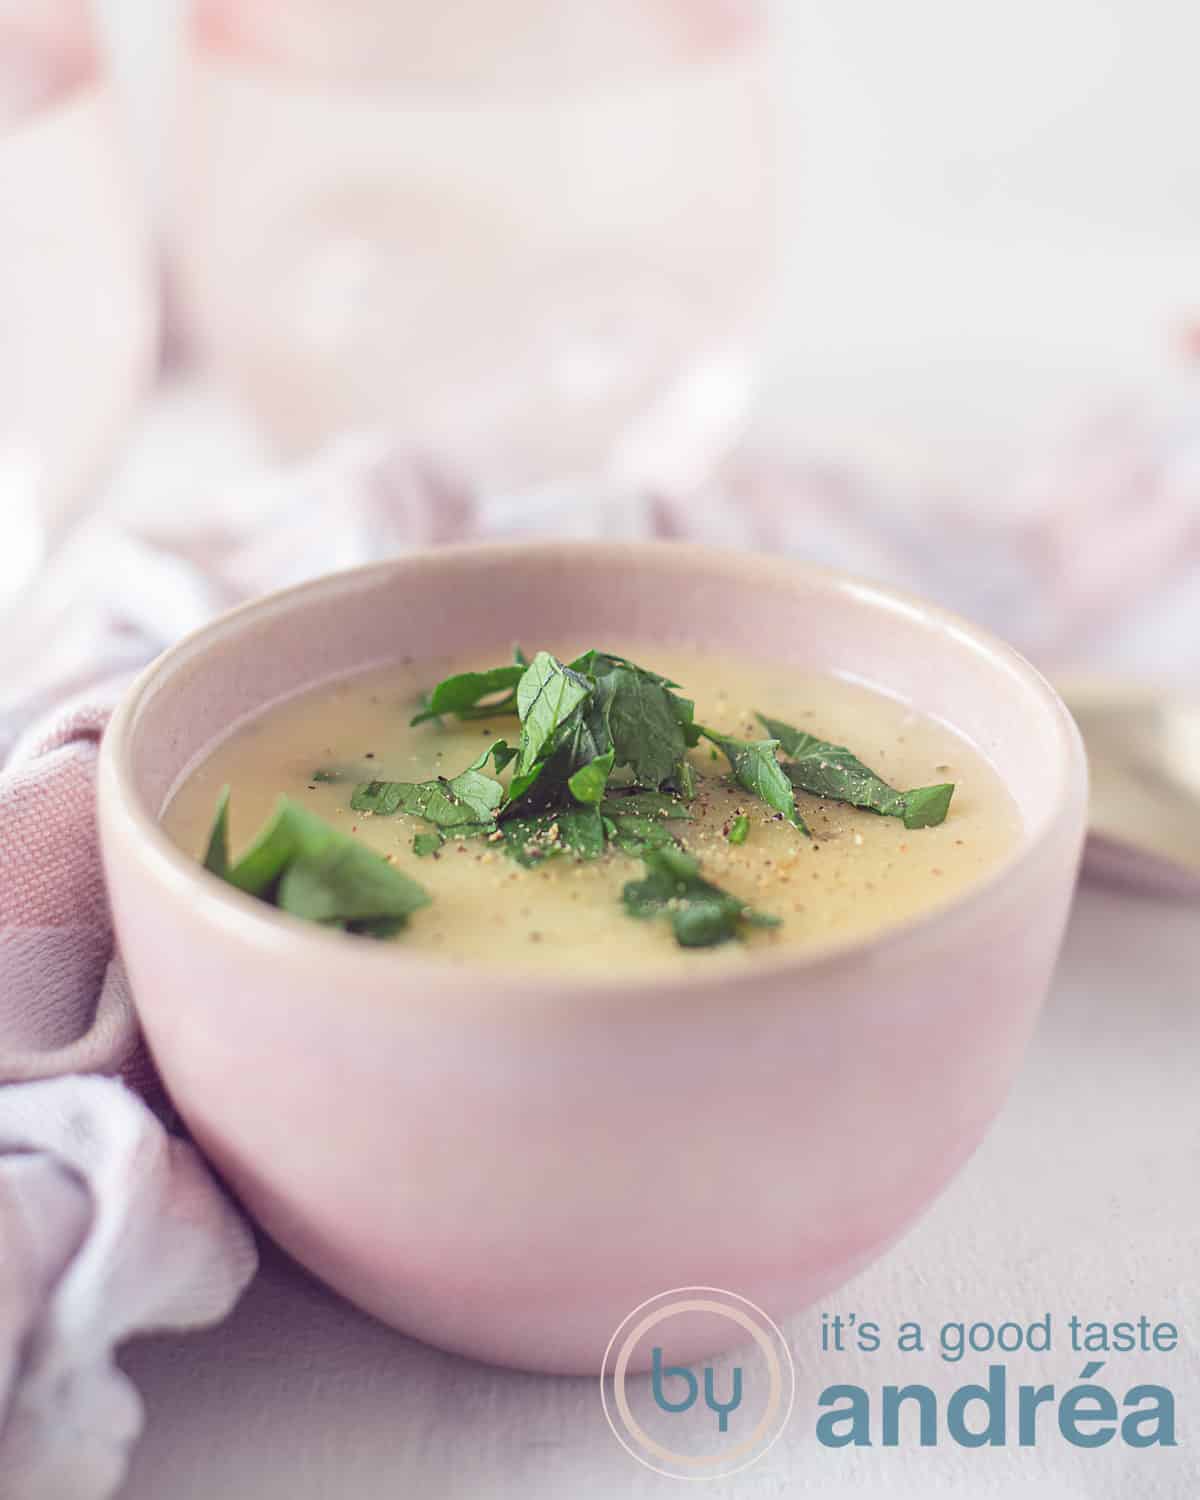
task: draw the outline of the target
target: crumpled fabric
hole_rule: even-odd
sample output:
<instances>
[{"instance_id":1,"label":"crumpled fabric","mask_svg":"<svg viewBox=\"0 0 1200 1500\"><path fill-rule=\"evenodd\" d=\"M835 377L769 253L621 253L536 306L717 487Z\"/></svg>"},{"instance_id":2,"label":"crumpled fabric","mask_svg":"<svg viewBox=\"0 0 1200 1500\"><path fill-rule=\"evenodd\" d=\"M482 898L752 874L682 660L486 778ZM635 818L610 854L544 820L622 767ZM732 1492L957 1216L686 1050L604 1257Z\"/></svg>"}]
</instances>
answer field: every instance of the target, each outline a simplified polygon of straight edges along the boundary
<instances>
[{"instance_id":1,"label":"crumpled fabric","mask_svg":"<svg viewBox=\"0 0 1200 1500\"><path fill-rule=\"evenodd\" d=\"M215 506L201 520L131 529L102 516L77 532L5 633L0 679L0 1494L7 1500L104 1500L119 1489L144 1418L140 1396L113 1360L118 1345L136 1333L201 1327L226 1316L255 1272L257 1260L252 1231L192 1146L180 1136L140 1037L132 995L113 942L95 823L95 771L103 726L134 671L181 634L246 596L412 545L467 533L473 512L468 498L422 463L353 448L270 492L264 506Z\"/></svg>"}]
</instances>

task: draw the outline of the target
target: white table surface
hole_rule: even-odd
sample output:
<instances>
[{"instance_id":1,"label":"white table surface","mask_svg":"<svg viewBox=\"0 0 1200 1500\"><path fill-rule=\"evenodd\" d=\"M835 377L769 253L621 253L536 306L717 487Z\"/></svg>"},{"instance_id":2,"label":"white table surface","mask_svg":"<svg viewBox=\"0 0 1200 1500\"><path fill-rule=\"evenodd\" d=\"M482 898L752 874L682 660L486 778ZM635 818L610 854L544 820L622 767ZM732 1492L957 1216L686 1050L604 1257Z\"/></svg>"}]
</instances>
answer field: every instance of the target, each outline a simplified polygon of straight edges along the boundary
<instances>
[{"instance_id":1,"label":"white table surface","mask_svg":"<svg viewBox=\"0 0 1200 1500\"><path fill-rule=\"evenodd\" d=\"M754 1497L1002 1497L1011 1500L1193 1500L1200 1492L1200 957L1198 912L1089 885L1080 894L1052 997L1010 1102L980 1151L922 1222L886 1257L821 1306L889 1320L910 1317L935 1325L952 1318L1134 1318L1171 1319L1183 1338L1174 1354L1112 1356L1102 1376L1119 1400L1140 1379L1168 1385L1177 1397L1181 1442L1175 1449L1072 1448L1052 1425L1034 1449L821 1448L813 1438L817 1395L828 1383L856 1382L875 1394L884 1383L923 1380L945 1394L986 1371L986 1357L948 1367L935 1355L819 1355L815 1309L786 1324L799 1375L796 1409L786 1434L760 1463L734 1479L704 1486L702 1494ZM679 1495L680 1483L645 1471L618 1446L603 1419L595 1380L534 1377L481 1366L422 1347L369 1320L268 1249L262 1272L233 1317L217 1330L188 1337L154 1337L129 1346L121 1360L145 1394L149 1424L121 1500L373 1500L377 1497L566 1500ZM1033 1361L1012 1357L1009 1380L1055 1381L1062 1393L1079 1378L1082 1357L1061 1350Z\"/></svg>"}]
</instances>

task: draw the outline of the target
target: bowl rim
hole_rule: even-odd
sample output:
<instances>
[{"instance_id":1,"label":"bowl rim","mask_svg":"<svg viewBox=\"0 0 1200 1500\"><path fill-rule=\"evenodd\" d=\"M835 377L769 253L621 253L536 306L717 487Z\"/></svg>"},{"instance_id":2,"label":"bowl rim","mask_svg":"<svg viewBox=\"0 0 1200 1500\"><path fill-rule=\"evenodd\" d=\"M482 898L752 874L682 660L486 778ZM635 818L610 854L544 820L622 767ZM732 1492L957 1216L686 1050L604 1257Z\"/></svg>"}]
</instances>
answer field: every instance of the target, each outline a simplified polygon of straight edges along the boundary
<instances>
[{"instance_id":1,"label":"bowl rim","mask_svg":"<svg viewBox=\"0 0 1200 1500\"><path fill-rule=\"evenodd\" d=\"M119 701L101 741L97 782L102 851L107 864L117 841L125 838L152 878L171 899L187 902L210 927L237 943L290 963L306 951L314 961L336 958L342 981L410 978L431 993L458 990L475 975L486 977L488 991L522 992L535 1002L570 991L615 998L647 991L685 993L690 999L735 985L813 975L851 963L883 962L926 939L943 921L968 918L1021 878L1063 826L1078 817L1081 847L1088 786L1086 754L1078 727L1052 683L1012 646L988 630L910 592L806 560L685 542L532 539L447 544L413 550L376 562L328 573L245 601L186 634L143 668ZM996 668L1014 675L1041 702L1060 737L1059 773L1050 808L1039 829L1027 830L1006 858L955 896L869 935L836 939L820 946L756 955L744 968L679 973L651 969L605 976L453 960L403 952L402 944L373 943L284 914L212 876L170 840L138 794L131 739L142 706L175 672L200 659L259 615L302 609L308 601L361 588L382 577L416 568L467 563L494 569L541 552L549 559L567 552L612 564L634 552L655 557L666 567L693 569L697 563L786 583L806 580L851 595L856 601L932 624Z\"/></svg>"}]
</instances>

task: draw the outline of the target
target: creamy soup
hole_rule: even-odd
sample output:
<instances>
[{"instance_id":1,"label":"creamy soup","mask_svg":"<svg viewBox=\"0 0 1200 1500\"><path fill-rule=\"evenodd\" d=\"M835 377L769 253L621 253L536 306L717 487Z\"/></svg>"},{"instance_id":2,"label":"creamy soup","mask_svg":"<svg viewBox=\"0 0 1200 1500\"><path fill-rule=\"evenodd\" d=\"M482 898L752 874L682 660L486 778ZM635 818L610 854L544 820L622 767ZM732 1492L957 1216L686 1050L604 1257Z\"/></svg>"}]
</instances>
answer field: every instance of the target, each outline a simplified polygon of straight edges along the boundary
<instances>
[{"instance_id":1,"label":"creamy soup","mask_svg":"<svg viewBox=\"0 0 1200 1500\"><path fill-rule=\"evenodd\" d=\"M734 781L725 758L704 741L688 754L698 782L689 820L669 825L708 879L780 923L773 927L745 926L743 939L702 951L678 946L668 920L636 920L624 909L622 889L645 874L641 859L613 850L591 861L564 855L525 869L488 838L449 839L436 854L417 855L413 837L430 826L406 813L388 817L351 810L354 783L380 779L413 782L459 773L498 737L515 743L519 728L515 715L408 725L421 692L449 673L493 666L506 652L392 667L310 692L269 710L229 735L183 782L163 816L167 833L185 853L203 855L220 790L230 786L230 840L235 854L258 832L284 793L382 855L425 887L431 899L392 941L404 949L447 960L548 969L615 971L745 964L759 954L808 949L867 936L945 903L992 870L1017 844L1023 827L1017 806L985 759L950 729L881 694L848 681L681 648L629 646L622 654L676 680L696 705L696 720L729 737L763 739L756 710L847 748L892 786L904 789L951 781L956 786L948 814L938 826L909 829L901 820L797 791L796 806L813 836L807 836ZM336 770L337 781L314 779L316 770Z\"/></svg>"}]
</instances>

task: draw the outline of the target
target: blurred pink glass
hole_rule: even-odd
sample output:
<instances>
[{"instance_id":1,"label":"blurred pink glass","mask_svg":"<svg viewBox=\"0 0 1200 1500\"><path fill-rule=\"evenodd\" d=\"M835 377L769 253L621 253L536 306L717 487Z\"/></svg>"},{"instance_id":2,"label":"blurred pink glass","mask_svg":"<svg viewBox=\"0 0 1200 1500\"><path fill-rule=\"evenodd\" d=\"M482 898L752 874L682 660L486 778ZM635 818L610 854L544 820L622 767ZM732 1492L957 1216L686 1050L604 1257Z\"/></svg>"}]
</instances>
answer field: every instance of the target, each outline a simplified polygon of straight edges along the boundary
<instances>
[{"instance_id":1,"label":"blurred pink glass","mask_svg":"<svg viewBox=\"0 0 1200 1500\"><path fill-rule=\"evenodd\" d=\"M488 484L526 486L589 474L639 482L690 482L730 447L740 430L753 374L755 336L769 263L771 173L763 15L754 0L473 0L442 7L399 0L199 0L186 79L173 243L187 329L285 450L304 450L345 427L374 426L439 448Z\"/></svg>"},{"instance_id":2,"label":"blurred pink glass","mask_svg":"<svg viewBox=\"0 0 1200 1500\"><path fill-rule=\"evenodd\" d=\"M14 598L111 456L152 368L155 350L155 288L147 246L119 146L115 109L99 59L87 0L0 0L0 509L6 529L0 554L0 605Z\"/></svg>"}]
</instances>

